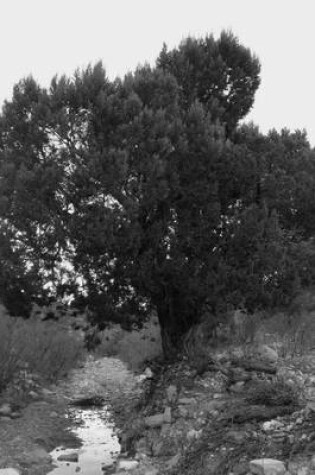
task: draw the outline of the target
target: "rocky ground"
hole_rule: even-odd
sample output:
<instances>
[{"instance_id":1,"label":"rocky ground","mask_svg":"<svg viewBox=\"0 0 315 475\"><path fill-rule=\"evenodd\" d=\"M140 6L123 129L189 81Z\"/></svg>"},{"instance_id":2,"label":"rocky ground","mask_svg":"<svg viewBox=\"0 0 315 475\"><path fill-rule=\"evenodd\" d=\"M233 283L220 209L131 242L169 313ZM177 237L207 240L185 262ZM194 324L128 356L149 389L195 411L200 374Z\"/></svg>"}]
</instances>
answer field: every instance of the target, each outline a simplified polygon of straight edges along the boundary
<instances>
[{"instance_id":1,"label":"rocky ground","mask_svg":"<svg viewBox=\"0 0 315 475\"><path fill-rule=\"evenodd\" d=\"M205 368L192 368L188 361L182 361L163 369L153 368L153 378L145 383L147 396L142 398L141 409L133 420L128 420L123 433L123 447L139 461L140 466L131 473L142 475L148 473L141 465L144 461L153 465L159 474L204 475L288 474L297 475L315 475L315 406L314 402L315 380L315 353L286 361L278 359L275 351L264 347L261 352L251 356L236 352L218 354Z\"/></svg>"},{"instance_id":2,"label":"rocky ground","mask_svg":"<svg viewBox=\"0 0 315 475\"><path fill-rule=\"evenodd\" d=\"M67 421L64 417L69 403L84 399L98 397L112 405L116 423L120 430L122 453L117 464L103 472L110 474L155 475L212 475L282 474L301 475L315 475L315 354L287 360L280 359L275 351L267 347L262 347L251 354L236 350L216 352L206 363L190 362L186 359L167 366L156 361L141 375L135 376L119 361L112 358L89 359L84 366L72 372L67 379L50 388L42 387L35 381L30 385L26 402L14 405L8 393L3 395L0 404L0 474L8 474L1 469L16 468L21 475L43 475L51 470L49 451L58 445L77 446L78 442L67 430Z\"/></svg>"}]
</instances>

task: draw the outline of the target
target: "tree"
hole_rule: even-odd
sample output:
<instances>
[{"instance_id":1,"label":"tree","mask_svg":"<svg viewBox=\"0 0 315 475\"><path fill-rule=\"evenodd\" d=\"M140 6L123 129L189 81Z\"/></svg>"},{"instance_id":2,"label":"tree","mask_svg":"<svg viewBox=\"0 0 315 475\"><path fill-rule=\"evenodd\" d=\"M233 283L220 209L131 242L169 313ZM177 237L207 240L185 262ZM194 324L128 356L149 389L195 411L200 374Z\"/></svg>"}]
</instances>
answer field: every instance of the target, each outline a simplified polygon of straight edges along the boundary
<instances>
[{"instance_id":1,"label":"tree","mask_svg":"<svg viewBox=\"0 0 315 475\"><path fill-rule=\"evenodd\" d=\"M260 65L258 59L251 53L249 49L239 44L238 39L230 32L223 31L217 41L212 35L200 39L188 38L181 43L179 47L170 51L164 46L157 60L157 66L174 75L180 87L182 104L187 108L197 99L211 112L213 121L217 120L226 126L227 135L231 136L240 120L245 117L253 105L255 93L260 83Z\"/></svg>"},{"instance_id":2,"label":"tree","mask_svg":"<svg viewBox=\"0 0 315 475\"><path fill-rule=\"evenodd\" d=\"M141 316L156 308L161 326L164 351L168 357L176 353L186 332L206 314L213 323L231 306L245 305L250 311L283 302L291 292L296 278L310 283L312 273L296 265L300 248L303 264L313 255L312 244L314 157L303 134L274 133L264 136L253 126L239 126L239 122L251 108L255 92L259 84L259 62L232 34L223 33L217 42L211 36L201 40L188 39L172 52L163 49L154 68L144 65L120 80L110 82L101 63L76 72L73 78L53 78L49 90L42 89L30 77L16 86L12 101L6 103L0 121L0 175L2 182L0 193L0 222L11 233L4 235L7 244L6 259L16 263L14 273L20 282L28 276L34 285L24 293L33 298L45 297L45 290L40 295L38 283L48 284L56 296L68 289L92 307L99 322L108 319L124 319L132 313ZM28 266L35 271L39 279L29 273Z\"/></svg>"}]
</instances>

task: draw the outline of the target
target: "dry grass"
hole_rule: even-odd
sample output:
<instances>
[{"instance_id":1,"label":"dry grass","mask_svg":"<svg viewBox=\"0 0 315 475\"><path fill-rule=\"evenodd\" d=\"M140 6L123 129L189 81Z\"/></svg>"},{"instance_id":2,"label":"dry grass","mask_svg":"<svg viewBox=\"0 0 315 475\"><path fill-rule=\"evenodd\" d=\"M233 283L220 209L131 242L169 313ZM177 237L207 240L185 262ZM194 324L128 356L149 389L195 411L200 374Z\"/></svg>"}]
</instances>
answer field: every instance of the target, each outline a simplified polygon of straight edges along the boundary
<instances>
[{"instance_id":1,"label":"dry grass","mask_svg":"<svg viewBox=\"0 0 315 475\"><path fill-rule=\"evenodd\" d=\"M75 339L62 329L58 329L53 323L49 324L17 318L13 318L8 315L3 307L0 307L0 391L4 390L23 371L29 374L34 374L44 380L51 382L66 374L72 367L76 365L83 353L82 348L82 343Z\"/></svg>"},{"instance_id":2,"label":"dry grass","mask_svg":"<svg viewBox=\"0 0 315 475\"><path fill-rule=\"evenodd\" d=\"M129 368L133 370L138 370L148 361L162 354L162 350L160 328L156 317L152 317L148 322L146 322L141 330L134 329L130 331L123 330L119 325L113 325L102 332L101 343L97 349L97 354L101 356L116 356L126 363Z\"/></svg>"}]
</instances>

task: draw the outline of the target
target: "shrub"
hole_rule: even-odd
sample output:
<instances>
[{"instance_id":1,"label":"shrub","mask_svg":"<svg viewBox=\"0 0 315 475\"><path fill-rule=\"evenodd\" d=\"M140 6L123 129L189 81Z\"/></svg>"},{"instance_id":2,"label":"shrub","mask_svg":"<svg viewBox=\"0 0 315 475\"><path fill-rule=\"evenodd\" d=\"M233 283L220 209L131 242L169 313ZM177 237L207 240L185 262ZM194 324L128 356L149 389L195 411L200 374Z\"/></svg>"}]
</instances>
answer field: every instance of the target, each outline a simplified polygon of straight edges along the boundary
<instances>
[{"instance_id":1,"label":"shrub","mask_svg":"<svg viewBox=\"0 0 315 475\"><path fill-rule=\"evenodd\" d=\"M46 323L27 320L20 318L10 317L2 307L0 310L0 392L4 389L21 373L21 369L26 369L28 373L35 374L44 380L52 382L64 375L76 364L82 355L82 343L53 323Z\"/></svg>"},{"instance_id":2,"label":"shrub","mask_svg":"<svg viewBox=\"0 0 315 475\"><path fill-rule=\"evenodd\" d=\"M251 404L258 405L274 406L297 405L298 403L298 391L288 384L280 380L278 381L271 382L267 381L262 381L253 383L248 389L246 396L246 401Z\"/></svg>"},{"instance_id":3,"label":"shrub","mask_svg":"<svg viewBox=\"0 0 315 475\"><path fill-rule=\"evenodd\" d=\"M149 321L145 323L142 329L134 329L131 331L124 330L118 325L114 325L103 331L101 341L101 343L97 349L97 353L106 356L116 356L126 363L129 368L135 370L140 369L146 361L148 361L162 354L162 350L160 328L156 317L152 317Z\"/></svg>"}]
</instances>

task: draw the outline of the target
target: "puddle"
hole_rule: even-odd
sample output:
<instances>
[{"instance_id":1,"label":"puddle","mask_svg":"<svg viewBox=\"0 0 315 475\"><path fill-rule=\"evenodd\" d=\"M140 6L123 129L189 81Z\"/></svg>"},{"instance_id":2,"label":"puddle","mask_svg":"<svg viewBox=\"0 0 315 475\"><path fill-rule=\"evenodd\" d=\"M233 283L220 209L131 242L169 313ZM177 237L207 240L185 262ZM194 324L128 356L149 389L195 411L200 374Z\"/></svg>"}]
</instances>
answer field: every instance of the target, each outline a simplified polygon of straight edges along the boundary
<instances>
[{"instance_id":1,"label":"puddle","mask_svg":"<svg viewBox=\"0 0 315 475\"><path fill-rule=\"evenodd\" d=\"M105 466L110 466L117 458L120 452L120 446L114 430L114 425L111 419L111 415L107 407L105 406L101 408L95 407L86 409L75 407L70 408L68 417L71 422L71 431L82 440L82 446L78 449L69 449L62 447L58 447L50 453L56 466L48 475L68 475L72 474L93 475L103 475ZM78 462L57 461L57 458L61 455L68 455L71 454L78 454Z\"/></svg>"}]
</instances>

